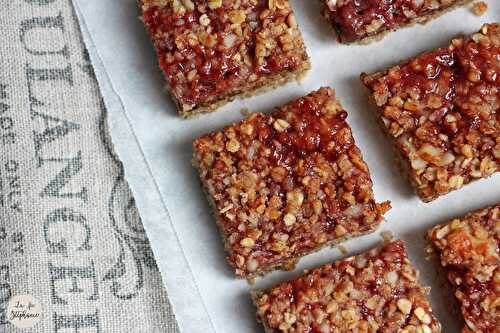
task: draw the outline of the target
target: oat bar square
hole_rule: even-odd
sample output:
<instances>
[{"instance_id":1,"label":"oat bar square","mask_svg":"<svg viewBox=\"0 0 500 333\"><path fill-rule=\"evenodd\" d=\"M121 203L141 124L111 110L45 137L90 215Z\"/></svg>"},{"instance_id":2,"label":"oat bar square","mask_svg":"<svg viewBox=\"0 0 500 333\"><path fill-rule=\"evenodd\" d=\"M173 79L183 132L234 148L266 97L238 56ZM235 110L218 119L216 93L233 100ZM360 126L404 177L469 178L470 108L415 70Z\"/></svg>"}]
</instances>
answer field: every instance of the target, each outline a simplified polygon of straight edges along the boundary
<instances>
[{"instance_id":1,"label":"oat bar square","mask_svg":"<svg viewBox=\"0 0 500 333\"><path fill-rule=\"evenodd\" d=\"M285 268L295 263L299 258L323 247L356 236L374 231L382 221L382 214L390 207L389 203L377 204L374 199L369 171L354 140L349 126L346 121L347 114L334 96L334 91L329 88L323 88L276 109L272 114L253 113L246 120L200 138L194 142L194 164L199 171L202 182L215 211L216 219L229 255L228 259L238 277L251 278L277 268Z\"/></svg>"},{"instance_id":2,"label":"oat bar square","mask_svg":"<svg viewBox=\"0 0 500 333\"><path fill-rule=\"evenodd\" d=\"M475 180L490 176L500 170L500 76L499 72L500 46L500 24L485 24L480 31L468 37L454 39L449 46L425 53L390 69L370 75L362 74L361 79L370 91L373 100L378 107L378 114L383 129L394 142L403 166L422 200L428 202Z\"/></svg>"},{"instance_id":3,"label":"oat bar square","mask_svg":"<svg viewBox=\"0 0 500 333\"><path fill-rule=\"evenodd\" d=\"M427 298L430 289L421 286L418 281L418 273L408 259L403 241L392 241L366 253L317 268L294 280L288 281L268 290L257 290L251 294L257 310L257 317L264 325L267 333L290 332L334 332L338 333L359 332L441 333L441 327L432 310Z\"/></svg>"},{"instance_id":4,"label":"oat bar square","mask_svg":"<svg viewBox=\"0 0 500 333\"><path fill-rule=\"evenodd\" d=\"M167 83L167 88L177 105L179 113L184 117L189 117L200 113L212 111L238 96L249 96L267 89L275 88L291 80L300 79L310 67L309 61L305 46L294 15L288 0L241 0L237 1L219 0L138 0L143 13L142 18L156 49L158 60Z\"/></svg>"},{"instance_id":5,"label":"oat bar square","mask_svg":"<svg viewBox=\"0 0 500 333\"><path fill-rule=\"evenodd\" d=\"M439 254L441 263L447 274L448 279L455 290L455 295L460 304L462 313L466 323L462 333L500 333L500 204L467 214L464 218L456 218L447 224L438 226L429 231L428 237Z\"/></svg>"},{"instance_id":6,"label":"oat bar square","mask_svg":"<svg viewBox=\"0 0 500 333\"><path fill-rule=\"evenodd\" d=\"M367 43L381 39L387 33L398 29L402 27L418 23L423 24L441 15L447 11L471 2L473 0L404 0L384 1L362 0L321 0L324 5L324 15L332 25L337 35L339 42L346 43L351 43L356 42L363 43Z\"/></svg>"}]
</instances>

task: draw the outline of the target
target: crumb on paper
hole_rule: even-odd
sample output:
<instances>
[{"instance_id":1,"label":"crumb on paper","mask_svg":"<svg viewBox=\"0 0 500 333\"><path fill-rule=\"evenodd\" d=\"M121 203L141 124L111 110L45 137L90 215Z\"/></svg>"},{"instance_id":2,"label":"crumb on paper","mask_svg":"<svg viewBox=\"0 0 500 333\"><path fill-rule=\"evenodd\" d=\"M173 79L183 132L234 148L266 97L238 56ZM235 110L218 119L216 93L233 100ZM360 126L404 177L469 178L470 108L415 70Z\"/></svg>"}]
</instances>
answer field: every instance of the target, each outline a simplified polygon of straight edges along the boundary
<instances>
[{"instance_id":1,"label":"crumb on paper","mask_svg":"<svg viewBox=\"0 0 500 333\"><path fill-rule=\"evenodd\" d=\"M488 7L487 3L484 2L484 1L480 1L473 4L472 9L473 13L478 16L481 16L487 11Z\"/></svg>"},{"instance_id":2,"label":"crumb on paper","mask_svg":"<svg viewBox=\"0 0 500 333\"><path fill-rule=\"evenodd\" d=\"M250 109L246 108L242 108L240 111L242 115L248 117L251 113Z\"/></svg>"},{"instance_id":3,"label":"crumb on paper","mask_svg":"<svg viewBox=\"0 0 500 333\"><path fill-rule=\"evenodd\" d=\"M428 261L432 261L436 257L436 253L434 247L431 245L427 245L425 248L425 254L426 252L425 260Z\"/></svg>"},{"instance_id":4,"label":"crumb on paper","mask_svg":"<svg viewBox=\"0 0 500 333\"><path fill-rule=\"evenodd\" d=\"M288 271L292 271L296 268L297 260L291 260L287 262L286 262L282 267L283 270Z\"/></svg>"},{"instance_id":5,"label":"crumb on paper","mask_svg":"<svg viewBox=\"0 0 500 333\"><path fill-rule=\"evenodd\" d=\"M386 230L388 231L385 231L381 232L381 235L384 241L391 241L394 237L394 235L392 231Z\"/></svg>"},{"instance_id":6,"label":"crumb on paper","mask_svg":"<svg viewBox=\"0 0 500 333\"><path fill-rule=\"evenodd\" d=\"M347 247L346 247L343 245L338 245L337 248L342 254L343 255L344 255L348 254L348 250Z\"/></svg>"},{"instance_id":7,"label":"crumb on paper","mask_svg":"<svg viewBox=\"0 0 500 333\"><path fill-rule=\"evenodd\" d=\"M247 277L247 282L251 285L255 285L256 281L256 277L249 277L248 279Z\"/></svg>"}]
</instances>

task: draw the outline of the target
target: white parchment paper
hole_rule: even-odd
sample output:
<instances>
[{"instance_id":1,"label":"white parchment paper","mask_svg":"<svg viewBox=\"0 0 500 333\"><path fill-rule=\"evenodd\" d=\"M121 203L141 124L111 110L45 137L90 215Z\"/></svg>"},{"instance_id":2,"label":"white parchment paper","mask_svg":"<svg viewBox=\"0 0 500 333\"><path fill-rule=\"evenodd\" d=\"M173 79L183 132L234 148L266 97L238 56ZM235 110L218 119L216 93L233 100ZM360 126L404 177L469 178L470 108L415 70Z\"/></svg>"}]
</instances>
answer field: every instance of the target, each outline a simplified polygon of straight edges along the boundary
<instances>
[{"instance_id":1,"label":"white parchment paper","mask_svg":"<svg viewBox=\"0 0 500 333\"><path fill-rule=\"evenodd\" d=\"M470 185L430 204L423 204L414 194L395 164L390 145L374 122L373 111L367 102L367 93L358 78L361 72L374 72L425 50L445 45L453 36L478 30L482 23L500 21L500 1L490 0L487 15L476 17L465 7L452 12L424 26L416 26L393 33L380 42L366 46L348 46L337 44L327 24L320 15L320 1L291 0L314 66L305 80L257 97L232 103L217 112L191 120L181 120L164 90L164 85L150 41L138 17L139 13L135 0L106 1L100 0L73 0L109 113L109 121L115 146L125 166L127 178L132 188L182 332L205 332L234 333L261 332L262 328L256 323L248 292L255 287L268 287L275 283L298 275L302 270L344 257L338 250L329 248L303 259L294 272L278 272L259 280L256 286L250 286L244 281L237 281L225 261L225 253L207 202L202 193L196 171L191 166L191 143L196 137L242 119L241 108L248 108L254 111L266 111L327 84L334 87L340 100L350 115L348 120L372 173L377 200L392 200L393 207L380 230L392 230L397 237L407 241L411 259L421 271L423 283L433 287L431 298L433 307L443 325L443 332L459 332L461 324L451 312L450 292L443 288L444 278L437 275L434 263L424 260L425 232L431 226L467 212L500 201L500 175ZM345 244L351 254L366 250L381 240L377 233L350 241Z\"/></svg>"}]
</instances>

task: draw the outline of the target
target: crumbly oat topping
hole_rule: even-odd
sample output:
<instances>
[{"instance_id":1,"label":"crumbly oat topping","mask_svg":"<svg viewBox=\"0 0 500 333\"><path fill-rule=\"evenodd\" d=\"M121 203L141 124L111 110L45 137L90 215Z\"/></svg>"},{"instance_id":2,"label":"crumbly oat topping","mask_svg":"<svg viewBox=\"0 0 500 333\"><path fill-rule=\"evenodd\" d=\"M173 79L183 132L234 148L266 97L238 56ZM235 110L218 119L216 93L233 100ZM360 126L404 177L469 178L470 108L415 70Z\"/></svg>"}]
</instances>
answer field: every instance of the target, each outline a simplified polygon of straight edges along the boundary
<instances>
[{"instance_id":1,"label":"crumbly oat topping","mask_svg":"<svg viewBox=\"0 0 500 333\"><path fill-rule=\"evenodd\" d=\"M285 72L302 71L309 67L308 56L291 7L288 0L240 0L236 1L220 0L140 0L144 22L153 40L161 66L172 94L178 101L183 111L190 110L202 105L209 105L225 98L240 94L251 88L257 87L269 77Z\"/></svg>"},{"instance_id":2,"label":"crumbly oat topping","mask_svg":"<svg viewBox=\"0 0 500 333\"><path fill-rule=\"evenodd\" d=\"M475 3L474 3L472 7L472 10L475 15L480 16L484 14L488 9L488 5L483 1L479 1Z\"/></svg>"},{"instance_id":3,"label":"crumbly oat topping","mask_svg":"<svg viewBox=\"0 0 500 333\"><path fill-rule=\"evenodd\" d=\"M329 88L322 89L275 110L270 116L256 112L240 123L227 127L221 131L204 136L194 141L194 162L199 170L202 181L216 210L218 222L226 242L230 262L239 277L250 277L284 265L329 243L373 230L381 223L383 213L390 208L389 203L375 204L369 170L353 140L350 127L345 121L347 114L335 98L333 90Z\"/></svg>"},{"instance_id":4,"label":"crumbly oat topping","mask_svg":"<svg viewBox=\"0 0 500 333\"><path fill-rule=\"evenodd\" d=\"M428 237L440 254L441 263L447 273L448 278L455 289L455 295L461 305L461 309L467 326L461 332L468 333L498 333L500 328L500 205L490 207L474 212L460 219L456 219L445 225L437 226L428 232Z\"/></svg>"},{"instance_id":5,"label":"crumbly oat topping","mask_svg":"<svg viewBox=\"0 0 500 333\"><path fill-rule=\"evenodd\" d=\"M333 25L341 42L354 42L370 36L408 24L418 18L430 15L434 13L439 12L458 4L464 2L464 0L405 0L383 1L361 0L320 0L324 2L324 14L330 21Z\"/></svg>"},{"instance_id":6,"label":"crumbly oat topping","mask_svg":"<svg viewBox=\"0 0 500 333\"><path fill-rule=\"evenodd\" d=\"M411 180L422 200L429 201L478 179L487 177L500 170L500 80L499 68L500 50L500 24L487 24L482 27L480 31L467 38L458 38L453 40L448 48L443 48L423 54L399 66L395 66L384 72L361 76L363 82L371 91L373 99L379 108L381 118L386 131L393 138L409 172Z\"/></svg>"},{"instance_id":7,"label":"crumbly oat topping","mask_svg":"<svg viewBox=\"0 0 500 333\"><path fill-rule=\"evenodd\" d=\"M253 295L258 317L270 332L287 332L291 333L318 332L324 333L373 332L426 333L441 332L441 328L426 298L430 289L421 286L418 281L418 273L409 261L402 241L393 241L366 253L315 269L298 279L283 283L267 291L257 291Z\"/></svg>"}]
</instances>

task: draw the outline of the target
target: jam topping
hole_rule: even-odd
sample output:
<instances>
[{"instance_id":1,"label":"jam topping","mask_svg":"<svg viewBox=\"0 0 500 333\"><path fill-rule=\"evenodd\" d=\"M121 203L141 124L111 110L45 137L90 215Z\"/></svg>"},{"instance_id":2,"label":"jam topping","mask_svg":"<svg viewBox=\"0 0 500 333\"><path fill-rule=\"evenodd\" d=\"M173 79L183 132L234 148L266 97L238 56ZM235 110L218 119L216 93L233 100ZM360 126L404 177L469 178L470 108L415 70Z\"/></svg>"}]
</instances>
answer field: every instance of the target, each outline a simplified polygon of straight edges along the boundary
<instances>
[{"instance_id":1,"label":"jam topping","mask_svg":"<svg viewBox=\"0 0 500 333\"><path fill-rule=\"evenodd\" d=\"M440 325L434 315L426 298L428 291L419 285L416 271L408 260L404 244L400 241L393 241L363 254L317 268L294 280L283 283L269 290L255 292L253 296L259 317L270 331L283 332L399 332L441 332Z\"/></svg>"},{"instance_id":2,"label":"jam topping","mask_svg":"<svg viewBox=\"0 0 500 333\"><path fill-rule=\"evenodd\" d=\"M355 143L350 129L345 120L347 115L333 95L333 90L326 88L322 89L275 110L270 116L257 113L240 123L196 140L194 144L195 156L203 181L219 213L219 223L228 240L229 259L239 276L253 275L259 270L282 265L284 261L297 257L317 249L331 241L372 230L381 222L383 212L389 208L387 204L376 204L373 198L372 185L368 169Z\"/></svg>"},{"instance_id":3,"label":"jam topping","mask_svg":"<svg viewBox=\"0 0 500 333\"><path fill-rule=\"evenodd\" d=\"M376 103L381 109L382 120L390 135L395 138L398 146L411 165L412 181L418 188L419 195L428 202L440 195L459 188L475 179L489 176L500 169L500 119L499 110L500 83L498 75L498 60L500 56L500 27L496 24L484 26L479 33L474 34L469 38L454 39L448 48L439 49L424 54L408 62L390 69L383 73L362 76L365 85L371 89Z\"/></svg>"},{"instance_id":4,"label":"jam topping","mask_svg":"<svg viewBox=\"0 0 500 333\"><path fill-rule=\"evenodd\" d=\"M157 1L143 0L143 20L155 44L160 64L172 93L185 107L192 108L202 104L209 104L220 99L237 93L267 76L298 69L308 62L306 51L291 8L287 0L260 0L256 1L246 0L234 2L218 0L163 0Z\"/></svg>"},{"instance_id":5,"label":"jam topping","mask_svg":"<svg viewBox=\"0 0 500 333\"><path fill-rule=\"evenodd\" d=\"M352 42L406 24L418 17L428 15L434 12L443 10L461 1L458 0L437 0L433 1L423 0L392 0L388 1L372 0L325 0L325 15L333 22L334 26L337 31L342 42Z\"/></svg>"}]
</instances>

